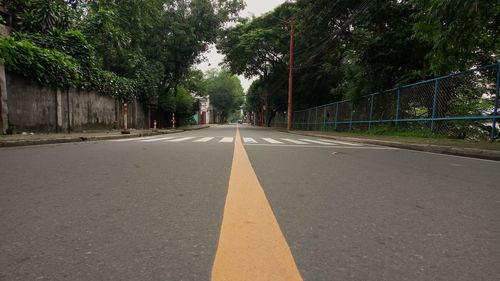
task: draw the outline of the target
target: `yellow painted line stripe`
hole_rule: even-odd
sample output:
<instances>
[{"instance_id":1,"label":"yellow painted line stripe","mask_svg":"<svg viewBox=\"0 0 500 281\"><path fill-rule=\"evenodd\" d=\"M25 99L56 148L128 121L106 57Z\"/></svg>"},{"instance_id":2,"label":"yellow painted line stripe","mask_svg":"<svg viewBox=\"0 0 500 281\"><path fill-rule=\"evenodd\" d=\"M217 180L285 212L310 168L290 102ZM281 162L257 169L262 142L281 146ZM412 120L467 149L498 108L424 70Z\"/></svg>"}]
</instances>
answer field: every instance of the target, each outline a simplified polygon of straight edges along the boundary
<instances>
[{"instance_id":1,"label":"yellow painted line stripe","mask_svg":"<svg viewBox=\"0 0 500 281\"><path fill-rule=\"evenodd\" d=\"M275 217L257 177L252 167L240 137L239 129L237 129L235 141L233 160L219 241L211 277L211 281L303 281L289 247Z\"/></svg>"}]
</instances>

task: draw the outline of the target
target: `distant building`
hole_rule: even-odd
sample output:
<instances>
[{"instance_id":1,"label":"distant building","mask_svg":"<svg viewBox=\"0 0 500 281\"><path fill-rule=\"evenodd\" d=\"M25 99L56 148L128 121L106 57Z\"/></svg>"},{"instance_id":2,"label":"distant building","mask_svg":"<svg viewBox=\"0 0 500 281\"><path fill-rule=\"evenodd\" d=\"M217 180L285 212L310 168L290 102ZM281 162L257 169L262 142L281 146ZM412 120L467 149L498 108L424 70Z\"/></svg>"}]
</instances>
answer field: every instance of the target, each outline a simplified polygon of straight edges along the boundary
<instances>
[{"instance_id":1,"label":"distant building","mask_svg":"<svg viewBox=\"0 0 500 281\"><path fill-rule=\"evenodd\" d=\"M200 108L196 115L194 117L198 124L201 125L214 123L214 121L212 116L213 110L211 105L209 96L204 97L192 96L199 101Z\"/></svg>"}]
</instances>

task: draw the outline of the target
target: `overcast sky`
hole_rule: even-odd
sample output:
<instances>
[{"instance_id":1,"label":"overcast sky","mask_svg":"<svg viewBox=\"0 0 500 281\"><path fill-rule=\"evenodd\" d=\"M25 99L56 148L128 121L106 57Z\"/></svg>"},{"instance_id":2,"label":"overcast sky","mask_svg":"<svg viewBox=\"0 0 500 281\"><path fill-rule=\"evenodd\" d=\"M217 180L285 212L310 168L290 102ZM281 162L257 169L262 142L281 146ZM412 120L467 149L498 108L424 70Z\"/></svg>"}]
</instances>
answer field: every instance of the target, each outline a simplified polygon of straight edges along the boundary
<instances>
[{"instance_id":1,"label":"overcast sky","mask_svg":"<svg viewBox=\"0 0 500 281\"><path fill-rule=\"evenodd\" d=\"M246 8L239 14L245 17L259 16L267 12L272 10L279 5L285 2L285 0L246 0ZM220 68L219 64L222 62L223 56L217 53L215 47L212 47L208 52L204 54L207 60L207 61L197 65L197 68L203 71L206 71L213 68ZM245 91L247 90L251 83L252 82L246 79L242 76L240 76L240 80Z\"/></svg>"}]
</instances>

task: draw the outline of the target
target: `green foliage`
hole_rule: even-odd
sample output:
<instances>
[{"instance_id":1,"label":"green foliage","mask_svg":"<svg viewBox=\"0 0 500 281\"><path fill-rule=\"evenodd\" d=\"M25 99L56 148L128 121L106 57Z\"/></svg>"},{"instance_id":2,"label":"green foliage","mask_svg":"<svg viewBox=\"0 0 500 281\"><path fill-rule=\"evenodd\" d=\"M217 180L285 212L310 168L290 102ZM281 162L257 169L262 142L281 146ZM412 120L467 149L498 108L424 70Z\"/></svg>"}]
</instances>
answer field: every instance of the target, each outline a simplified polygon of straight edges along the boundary
<instances>
[{"instance_id":1,"label":"green foliage","mask_svg":"<svg viewBox=\"0 0 500 281\"><path fill-rule=\"evenodd\" d=\"M222 118L221 122L227 122L227 119L230 113L238 110L243 103L243 90L238 77L225 70L218 72L209 72L207 79L207 93L210 97L210 101L216 110L221 114Z\"/></svg>"},{"instance_id":2,"label":"green foliage","mask_svg":"<svg viewBox=\"0 0 500 281\"><path fill-rule=\"evenodd\" d=\"M32 36L26 36L16 35L21 40L15 40L11 37L0 40L0 56L5 62L7 70L28 77L33 78L42 83L64 88L69 87L80 87L89 89L93 89L102 94L107 94L112 96L121 100L131 100L137 93L136 81L119 76L114 73L106 71L93 67L92 62L92 49L82 41L76 40L83 44L76 44L82 48L75 47L71 48L72 44L68 44L68 48L62 48L67 53L63 53L55 49L49 49L40 47L27 40L28 38L34 42L41 40L45 46L50 47L52 43L57 42L57 37L51 37L53 40L42 41L45 36L38 35ZM76 35L76 38L83 39L78 33L68 35L69 39ZM61 36L62 40L67 37ZM59 46L63 46L62 42Z\"/></svg>"},{"instance_id":3,"label":"green foliage","mask_svg":"<svg viewBox=\"0 0 500 281\"><path fill-rule=\"evenodd\" d=\"M128 101L132 100L137 95L136 81L123 77L119 76L112 72L107 71L98 69L94 69L94 71L91 82L93 88L102 94L107 94L112 96L120 100L124 101Z\"/></svg>"},{"instance_id":4,"label":"green foliage","mask_svg":"<svg viewBox=\"0 0 500 281\"><path fill-rule=\"evenodd\" d=\"M225 63L233 73L243 74L247 77L259 76L260 77L265 77L272 71L273 67L280 65L284 66L287 62L289 41L289 35L284 25L277 19L283 17L289 20L296 11L293 9L293 5L284 4L272 12L247 22L242 23L226 30L222 35L217 47L225 54Z\"/></svg>"},{"instance_id":5,"label":"green foliage","mask_svg":"<svg viewBox=\"0 0 500 281\"><path fill-rule=\"evenodd\" d=\"M0 57L4 60L7 71L14 72L25 76L34 78L41 83L45 84L49 84L60 87L64 87L75 86L78 80L78 68L75 60L71 57L63 53L56 50L41 48L25 40L16 41L12 38L0 39Z\"/></svg>"},{"instance_id":6,"label":"green foliage","mask_svg":"<svg viewBox=\"0 0 500 281\"><path fill-rule=\"evenodd\" d=\"M103 94L108 94L123 100L138 96L144 103L155 104L161 91L168 92L180 84L190 82L185 87L201 96L206 91L202 85L189 77L191 65L198 61L198 56L215 41L219 28L228 21L234 19L243 5L243 0L233 0L210 1L202 0L125 0L121 1L109 0L0 0L15 16L15 29L21 33L14 35L15 39L3 44L5 49L2 56L6 60L23 62L23 64L10 64L10 70L35 78L41 82L57 86L75 86L88 89L94 89Z\"/></svg>"},{"instance_id":7,"label":"green foliage","mask_svg":"<svg viewBox=\"0 0 500 281\"><path fill-rule=\"evenodd\" d=\"M421 0L357 1L299 0L294 3L286 3L269 13L229 28L222 34L218 47L226 56L225 62L234 73L243 74L248 77L257 77L260 81L248 90L246 109L250 111L260 112L264 105L268 105L268 113L283 111L287 97L286 92L288 76L288 31L278 18L294 22L295 27L294 46L294 76L293 93L295 110L346 99L357 99L366 94L378 92L429 78L433 75L471 68L476 65L488 64L498 59L500 44L498 29L500 22L500 1L463 0L455 1ZM462 99L455 92L444 98L452 103L445 109L456 113L478 111L482 106L480 96ZM428 105L422 105L428 112Z\"/></svg>"},{"instance_id":8,"label":"green foliage","mask_svg":"<svg viewBox=\"0 0 500 281\"><path fill-rule=\"evenodd\" d=\"M63 0L1 0L2 4L10 10L16 16L14 28L19 31L26 33L48 32L58 30L68 30L73 25L76 15L72 9Z\"/></svg>"},{"instance_id":9,"label":"green foliage","mask_svg":"<svg viewBox=\"0 0 500 281\"><path fill-rule=\"evenodd\" d=\"M490 64L499 59L500 49L500 36L498 36L498 28L500 24L500 1L464 0L448 1L432 0L415 0L418 11L414 15L417 21L414 26L415 36L431 44L432 50L427 57L430 63L430 68L435 75L443 75L453 71L462 70L477 64Z\"/></svg>"},{"instance_id":10,"label":"green foliage","mask_svg":"<svg viewBox=\"0 0 500 281\"><path fill-rule=\"evenodd\" d=\"M97 66L127 77L140 79L139 84L144 92L140 93L152 102L159 93L177 87L190 73L190 67L198 61L198 56L207 49L209 44L215 41L218 30L224 23L233 18L242 7L242 0L207 1L203 0L152 0L148 1L136 0L124 0L119 3L111 0L93 0L88 7L88 13L80 25L84 33L96 51ZM151 82L154 86L148 87Z\"/></svg>"},{"instance_id":11,"label":"green foliage","mask_svg":"<svg viewBox=\"0 0 500 281\"><path fill-rule=\"evenodd\" d=\"M158 104L159 108L166 112L170 112L171 113L176 111L176 103L174 90L170 90L168 91L162 91L158 99Z\"/></svg>"},{"instance_id":12,"label":"green foliage","mask_svg":"<svg viewBox=\"0 0 500 281\"><path fill-rule=\"evenodd\" d=\"M181 83L181 85L187 89L190 92L198 96L205 96L207 93L207 84L205 80L203 72L199 70L193 69L189 69L185 77Z\"/></svg>"},{"instance_id":13,"label":"green foliage","mask_svg":"<svg viewBox=\"0 0 500 281\"><path fill-rule=\"evenodd\" d=\"M176 117L179 123L182 124L187 124L192 117L193 115L193 107L195 102L194 99L185 88L181 87L179 87L177 91L177 96L175 97L176 105Z\"/></svg>"},{"instance_id":14,"label":"green foliage","mask_svg":"<svg viewBox=\"0 0 500 281\"><path fill-rule=\"evenodd\" d=\"M431 133L428 128L408 127L410 128L400 127L395 127L392 125L378 125L371 128L364 133L368 135L387 136L395 136L408 137L425 138L429 138L442 137L442 136Z\"/></svg>"},{"instance_id":15,"label":"green foliage","mask_svg":"<svg viewBox=\"0 0 500 281\"><path fill-rule=\"evenodd\" d=\"M177 122L181 125L189 123L193 115L193 110L195 102L194 98L189 94L188 90L183 87L178 87L177 90L170 89L172 90L162 92L159 97L158 104L160 108L165 112L169 113L175 113L176 118Z\"/></svg>"},{"instance_id":16,"label":"green foliage","mask_svg":"<svg viewBox=\"0 0 500 281\"><path fill-rule=\"evenodd\" d=\"M28 34L16 33L13 35L16 40L26 40L40 47L48 49L56 49L62 52L76 60L82 65L88 67L92 66L95 59L95 54L94 49L81 32L77 30L73 30L66 32L57 30L52 32L43 34L44 33L36 33Z\"/></svg>"},{"instance_id":17,"label":"green foliage","mask_svg":"<svg viewBox=\"0 0 500 281\"><path fill-rule=\"evenodd\" d=\"M261 80L255 80L250 86L248 90L246 95L246 99L245 108L246 112L260 112L260 111L264 105L265 101L264 99L265 95L264 93L265 91L263 83Z\"/></svg>"}]
</instances>

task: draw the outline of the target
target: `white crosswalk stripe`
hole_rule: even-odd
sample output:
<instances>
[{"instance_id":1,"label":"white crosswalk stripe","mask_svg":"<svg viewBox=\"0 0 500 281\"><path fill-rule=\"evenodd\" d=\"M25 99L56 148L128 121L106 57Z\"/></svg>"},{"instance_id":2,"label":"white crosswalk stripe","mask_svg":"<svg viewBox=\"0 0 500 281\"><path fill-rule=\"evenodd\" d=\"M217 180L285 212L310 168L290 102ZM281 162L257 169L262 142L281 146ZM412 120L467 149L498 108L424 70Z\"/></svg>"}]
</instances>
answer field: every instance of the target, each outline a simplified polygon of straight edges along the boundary
<instances>
[{"instance_id":1,"label":"white crosswalk stripe","mask_svg":"<svg viewBox=\"0 0 500 281\"><path fill-rule=\"evenodd\" d=\"M182 141L194 139L196 137L182 137L184 138L180 138L168 140L165 142L182 142Z\"/></svg>"},{"instance_id":2,"label":"white crosswalk stripe","mask_svg":"<svg viewBox=\"0 0 500 281\"><path fill-rule=\"evenodd\" d=\"M355 147L365 147L361 144L347 142L327 139L304 139L281 138L277 139L273 138L262 138L242 137L242 139L245 144L261 146L290 146L305 147L317 145L327 146L340 148ZM207 137L197 136L183 137L178 135L170 136L164 136L158 135L154 136L135 138L127 138L125 139L109 140L115 142L126 142L149 143L158 142L177 143L186 141L190 141L194 143L206 143L210 142L231 143L234 141L234 137Z\"/></svg>"},{"instance_id":3,"label":"white crosswalk stripe","mask_svg":"<svg viewBox=\"0 0 500 281\"><path fill-rule=\"evenodd\" d=\"M212 140L216 137L203 137L203 138L192 141L194 142L207 142Z\"/></svg>"},{"instance_id":4,"label":"white crosswalk stripe","mask_svg":"<svg viewBox=\"0 0 500 281\"><path fill-rule=\"evenodd\" d=\"M244 143L258 143L255 139L247 137L244 137L243 139Z\"/></svg>"},{"instance_id":5,"label":"white crosswalk stripe","mask_svg":"<svg viewBox=\"0 0 500 281\"><path fill-rule=\"evenodd\" d=\"M141 140L141 142L154 142L167 140L175 138L176 137L170 136L168 137L162 137L158 138L148 139Z\"/></svg>"},{"instance_id":6,"label":"white crosswalk stripe","mask_svg":"<svg viewBox=\"0 0 500 281\"><path fill-rule=\"evenodd\" d=\"M321 141L329 142L337 144L353 146L363 146L360 144L358 144L346 142L334 140L321 139Z\"/></svg>"},{"instance_id":7,"label":"white crosswalk stripe","mask_svg":"<svg viewBox=\"0 0 500 281\"><path fill-rule=\"evenodd\" d=\"M281 140L282 140L296 144L307 144L309 143L305 142L297 140L289 139L285 138L281 138Z\"/></svg>"},{"instance_id":8,"label":"white crosswalk stripe","mask_svg":"<svg viewBox=\"0 0 500 281\"><path fill-rule=\"evenodd\" d=\"M271 138L261 138L264 140L269 143L276 144L283 144L283 142L278 141Z\"/></svg>"},{"instance_id":9,"label":"white crosswalk stripe","mask_svg":"<svg viewBox=\"0 0 500 281\"><path fill-rule=\"evenodd\" d=\"M130 142L135 141L149 139L156 138L159 136L152 136L150 137L141 137L127 138L121 139L109 140L112 142Z\"/></svg>"},{"instance_id":10,"label":"white crosswalk stripe","mask_svg":"<svg viewBox=\"0 0 500 281\"><path fill-rule=\"evenodd\" d=\"M307 139L301 139L299 140L304 141L306 142L318 144L327 145L335 146L336 144L331 143L322 141Z\"/></svg>"}]
</instances>

